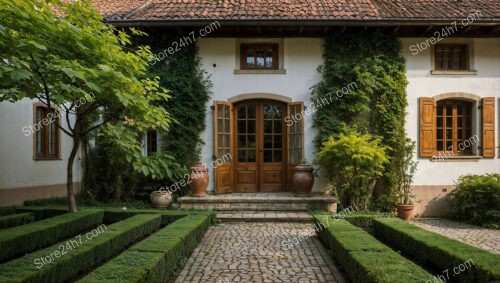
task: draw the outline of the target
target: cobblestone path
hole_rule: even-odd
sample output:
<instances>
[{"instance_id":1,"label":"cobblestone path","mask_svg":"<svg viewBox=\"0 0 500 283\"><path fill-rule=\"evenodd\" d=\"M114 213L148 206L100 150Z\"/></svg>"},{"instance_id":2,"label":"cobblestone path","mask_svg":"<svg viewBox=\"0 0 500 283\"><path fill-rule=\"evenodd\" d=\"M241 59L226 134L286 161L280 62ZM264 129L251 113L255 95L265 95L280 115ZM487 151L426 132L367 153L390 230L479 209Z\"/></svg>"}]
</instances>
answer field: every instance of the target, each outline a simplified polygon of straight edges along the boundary
<instances>
[{"instance_id":1,"label":"cobblestone path","mask_svg":"<svg viewBox=\"0 0 500 283\"><path fill-rule=\"evenodd\" d=\"M431 218L423 218L419 219L415 219L412 223L422 228L463 242L491 252L496 254L500 254L500 231L493 230L445 219Z\"/></svg>"},{"instance_id":2,"label":"cobblestone path","mask_svg":"<svg viewBox=\"0 0 500 283\"><path fill-rule=\"evenodd\" d=\"M217 283L250 282L345 282L328 257L324 248L315 236L296 238L298 236L308 234L314 234L313 225L306 223L291 223L255 222L253 223L224 223L210 227L202 240L194 251L187 263L175 282L181 283L186 282L212 282ZM287 239L291 239L290 244L283 244Z\"/></svg>"}]
</instances>

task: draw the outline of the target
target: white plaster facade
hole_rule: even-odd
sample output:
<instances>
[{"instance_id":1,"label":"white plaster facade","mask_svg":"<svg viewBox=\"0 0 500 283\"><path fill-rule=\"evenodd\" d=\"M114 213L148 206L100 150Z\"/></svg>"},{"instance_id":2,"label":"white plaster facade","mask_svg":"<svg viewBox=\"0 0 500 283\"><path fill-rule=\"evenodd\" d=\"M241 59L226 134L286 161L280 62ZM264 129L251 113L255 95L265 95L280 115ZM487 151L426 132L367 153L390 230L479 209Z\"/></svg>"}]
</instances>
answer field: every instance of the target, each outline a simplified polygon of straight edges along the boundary
<instances>
[{"instance_id":1,"label":"white plaster facade","mask_svg":"<svg viewBox=\"0 0 500 283\"><path fill-rule=\"evenodd\" d=\"M2 191L20 188L44 187L49 188L56 186L65 186L66 182L66 167L68 158L72 144L71 138L62 132L60 133L61 155L61 159L55 160L34 160L34 142L33 135L22 128L33 124L33 100L25 99L14 104L7 102L0 103L0 146L0 185L0 193ZM74 182L80 182L82 172L79 153L75 159L74 170ZM65 124L63 116L61 114L61 122ZM55 196L49 192L44 196Z\"/></svg>"},{"instance_id":2,"label":"white plaster facade","mask_svg":"<svg viewBox=\"0 0 500 283\"><path fill-rule=\"evenodd\" d=\"M316 67L322 64L323 38L282 38L282 68L286 71L279 74L235 74L239 64L238 43L245 39L227 38L204 38L199 41L199 54L202 60L203 67L208 73L213 83L213 100L229 100L235 96L250 93L271 93L287 97L293 101L303 101L306 106L310 103L310 87L321 79ZM481 97L500 97L500 39L457 39L443 40L443 42L464 42L471 45L471 67L478 72L473 75L431 75L432 64L431 48L412 56L410 45L421 42L427 38L402 38L402 53L407 62L407 78L409 82L407 89L409 105L407 109L407 131L410 138L418 142L419 132L419 97L431 97L446 93L459 92L469 93ZM414 181L414 186L442 186L447 188L455 182L460 175L472 173L479 174L500 172L500 160L497 152L495 158L489 158L470 160L448 160L434 163L430 158L420 158L416 155L419 165ZM213 147L213 113L210 108L212 101L207 104L206 130L201 134L205 143L202 153L202 162L208 164L212 163ZM315 149L312 141L317 132L312 126L312 116L306 116L304 121L305 129L305 157L309 160L314 159ZM326 180L320 176L316 181L313 192L321 192L326 190ZM480 119L475 119L476 133L480 136ZM499 122L496 126L496 146L499 146ZM497 98L495 122L499 120L499 102ZM251 39L251 41L269 42L269 39ZM212 180L209 186L209 191L214 191L214 185ZM212 169L211 181L214 177Z\"/></svg>"}]
</instances>

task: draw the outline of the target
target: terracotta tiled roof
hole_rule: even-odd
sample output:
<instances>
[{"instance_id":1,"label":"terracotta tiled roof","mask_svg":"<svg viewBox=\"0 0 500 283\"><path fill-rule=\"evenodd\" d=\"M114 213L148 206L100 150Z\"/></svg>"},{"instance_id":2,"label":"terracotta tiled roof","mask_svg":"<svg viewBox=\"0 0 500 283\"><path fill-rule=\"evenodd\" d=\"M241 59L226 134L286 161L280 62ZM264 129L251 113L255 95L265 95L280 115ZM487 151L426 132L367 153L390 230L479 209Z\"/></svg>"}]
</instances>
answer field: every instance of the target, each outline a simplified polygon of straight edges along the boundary
<instances>
[{"instance_id":1,"label":"terracotta tiled roof","mask_svg":"<svg viewBox=\"0 0 500 283\"><path fill-rule=\"evenodd\" d=\"M353 21L366 20L428 20L464 18L470 14L478 11L482 14L480 20L500 19L500 0L465 0L461 3L457 0L351 0L347 1L333 0L94 0L94 4L107 20L151 21L160 20L237 20L325 20Z\"/></svg>"}]
</instances>

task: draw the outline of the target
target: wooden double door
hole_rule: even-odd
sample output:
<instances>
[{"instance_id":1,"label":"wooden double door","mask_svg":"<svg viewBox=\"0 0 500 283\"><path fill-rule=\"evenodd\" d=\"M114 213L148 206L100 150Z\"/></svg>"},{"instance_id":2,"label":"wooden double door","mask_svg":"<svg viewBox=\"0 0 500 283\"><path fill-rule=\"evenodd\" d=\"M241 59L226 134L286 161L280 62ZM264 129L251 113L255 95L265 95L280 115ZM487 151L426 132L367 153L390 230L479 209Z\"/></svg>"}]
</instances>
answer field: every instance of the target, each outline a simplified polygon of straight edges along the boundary
<instances>
[{"instance_id":1,"label":"wooden double door","mask_svg":"<svg viewBox=\"0 0 500 283\"><path fill-rule=\"evenodd\" d=\"M267 192L286 191L290 189L289 185L291 177L290 166L294 166L302 157L302 121L295 125L286 124L287 117L291 111L299 112L303 110L303 103L287 103L271 100L248 100L237 103L215 102L214 115L215 152L214 159L219 158L215 173L215 187L217 193L236 192ZM231 155L231 160L222 161L220 157ZM291 136L292 140L292 147L289 140Z\"/></svg>"},{"instance_id":2,"label":"wooden double door","mask_svg":"<svg viewBox=\"0 0 500 283\"><path fill-rule=\"evenodd\" d=\"M241 192L263 192L282 191L286 189L285 182L286 178L285 155L284 150L286 147L284 119L286 114L286 104L272 101L247 101L234 105L234 115L235 118L233 144L236 145L236 154L234 162L234 190Z\"/></svg>"}]
</instances>

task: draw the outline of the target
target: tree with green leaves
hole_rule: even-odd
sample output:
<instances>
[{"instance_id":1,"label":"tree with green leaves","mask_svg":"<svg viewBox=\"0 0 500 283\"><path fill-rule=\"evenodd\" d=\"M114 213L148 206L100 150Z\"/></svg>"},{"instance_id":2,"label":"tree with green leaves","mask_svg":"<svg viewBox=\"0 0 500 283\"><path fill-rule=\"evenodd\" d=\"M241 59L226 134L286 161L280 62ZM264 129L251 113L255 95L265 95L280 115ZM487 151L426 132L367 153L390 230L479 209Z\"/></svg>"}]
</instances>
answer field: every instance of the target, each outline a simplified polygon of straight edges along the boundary
<instances>
[{"instance_id":1,"label":"tree with green leaves","mask_svg":"<svg viewBox=\"0 0 500 283\"><path fill-rule=\"evenodd\" d=\"M42 102L51 111L59 111L65 119L65 123L56 122L56 126L63 132L72 138L73 142L67 165L67 182L68 202L70 211L77 211L73 186L73 164L82 140L99 127L100 134L104 135L120 147L127 160L133 164L134 169L152 177L162 177L165 167L170 166L160 154L152 158L142 157L141 152L140 136L148 129L160 129L167 130L171 119L165 108L160 106L168 97L167 91L159 86L158 78L149 78L148 73L148 59L152 57L149 47L132 47L130 37L126 32L104 24L102 18L91 6L89 1L73 1L69 3L58 0L0 0L0 50L2 58L0 62L0 101L15 102L26 98ZM78 107L75 102L82 98L88 99L87 103ZM141 32L131 29L133 35L145 35Z\"/></svg>"}]
</instances>

